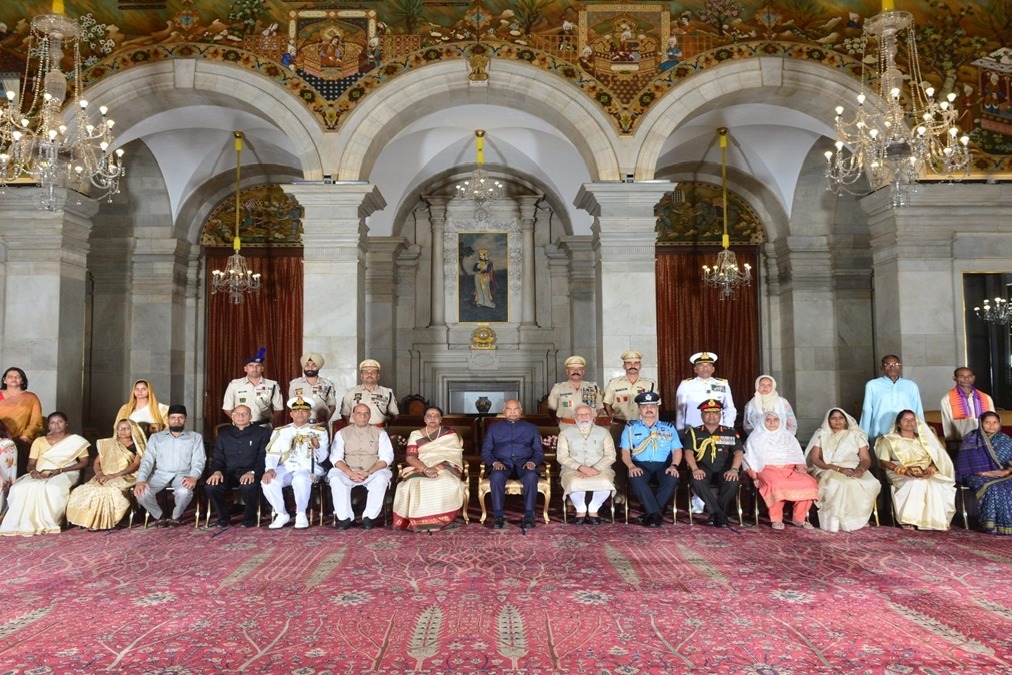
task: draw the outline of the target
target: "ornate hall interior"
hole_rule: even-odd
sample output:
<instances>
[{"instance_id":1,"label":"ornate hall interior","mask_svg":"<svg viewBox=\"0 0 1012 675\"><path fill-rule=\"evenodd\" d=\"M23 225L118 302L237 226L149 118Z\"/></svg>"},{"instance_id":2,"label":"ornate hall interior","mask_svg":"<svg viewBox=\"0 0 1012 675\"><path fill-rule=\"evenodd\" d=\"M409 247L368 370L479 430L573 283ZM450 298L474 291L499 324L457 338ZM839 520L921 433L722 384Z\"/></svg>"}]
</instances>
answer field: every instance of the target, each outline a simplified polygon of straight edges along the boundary
<instances>
[{"instance_id":1,"label":"ornate hall interior","mask_svg":"<svg viewBox=\"0 0 1012 675\"><path fill-rule=\"evenodd\" d=\"M921 78L954 99L960 131L969 137L970 166L954 178L925 171L896 204L893 186L872 186L864 175L838 193L830 189L825 152L837 152L837 104L851 117L862 92L871 111L888 107L876 88L875 63L861 51L865 26L880 9L867 3L650 2L322 2L194 0L68 1L64 10L82 30L79 80L93 106L107 105L125 170L112 194L75 184L45 190L32 176L11 179L0 190L0 362L25 369L46 411L64 410L75 428L106 430L137 378L149 379L162 401L187 405L193 428L206 431L222 421L222 389L258 347L267 347L267 376L283 383L300 374L299 354L317 351L339 390L354 385L362 358L380 361L384 386L450 408L454 392L516 391L526 408L535 409L574 353L587 358L587 379L602 384L622 373L620 354L636 349L670 405L678 382L692 375L688 355L705 350L719 354L717 376L730 378L736 399L747 400L756 375L771 372L797 411L800 435L811 433L831 405L859 412L863 388L885 354L902 355L904 376L917 381L930 409L951 386L954 367L969 364L1000 407L1012 408L1009 326L983 323L973 311L985 298L1008 297L1012 278L1012 25L1008 3L947 1L900 3L916 24ZM0 5L0 71L6 88L31 92L31 18L51 11L45 2L7 0ZM214 274L234 250L233 222L262 288L236 305L212 290ZM754 278L725 298L700 279L721 249L722 225L739 260L751 264ZM457 189L479 169L503 185L493 199L475 199ZM477 302L473 271L482 250L497 270L488 302ZM899 66L911 80L905 49Z\"/></svg>"}]
</instances>

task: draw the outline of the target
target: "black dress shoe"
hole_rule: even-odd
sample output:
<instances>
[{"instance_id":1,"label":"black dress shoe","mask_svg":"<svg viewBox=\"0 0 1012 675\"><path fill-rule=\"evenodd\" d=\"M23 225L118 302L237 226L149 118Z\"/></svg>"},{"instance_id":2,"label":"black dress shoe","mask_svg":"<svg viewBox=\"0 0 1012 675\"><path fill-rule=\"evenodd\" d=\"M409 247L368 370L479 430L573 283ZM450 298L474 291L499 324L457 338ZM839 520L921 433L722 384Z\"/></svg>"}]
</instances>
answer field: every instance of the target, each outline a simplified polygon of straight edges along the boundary
<instances>
[{"instance_id":1,"label":"black dress shoe","mask_svg":"<svg viewBox=\"0 0 1012 675\"><path fill-rule=\"evenodd\" d=\"M351 528L353 523L352 519L341 519L343 520L338 520L335 524L336 529L340 531L345 531Z\"/></svg>"},{"instance_id":2,"label":"black dress shoe","mask_svg":"<svg viewBox=\"0 0 1012 675\"><path fill-rule=\"evenodd\" d=\"M257 524L255 520L244 520L242 523L242 527L245 528L252 528L257 526Z\"/></svg>"},{"instance_id":3,"label":"black dress shoe","mask_svg":"<svg viewBox=\"0 0 1012 675\"><path fill-rule=\"evenodd\" d=\"M648 527L651 525L653 519L651 514L642 514L639 519L641 525Z\"/></svg>"},{"instance_id":4,"label":"black dress shoe","mask_svg":"<svg viewBox=\"0 0 1012 675\"><path fill-rule=\"evenodd\" d=\"M584 516L578 516L574 519L573 524L576 525L582 525L586 523L588 519Z\"/></svg>"},{"instance_id":5,"label":"black dress shoe","mask_svg":"<svg viewBox=\"0 0 1012 675\"><path fill-rule=\"evenodd\" d=\"M164 518L158 518L151 522L150 527L159 528L168 527L168 520Z\"/></svg>"},{"instance_id":6,"label":"black dress shoe","mask_svg":"<svg viewBox=\"0 0 1012 675\"><path fill-rule=\"evenodd\" d=\"M533 515L524 516L522 523L523 527L532 529L536 527L536 523L535 519Z\"/></svg>"},{"instance_id":7,"label":"black dress shoe","mask_svg":"<svg viewBox=\"0 0 1012 675\"><path fill-rule=\"evenodd\" d=\"M364 530L370 530L374 528L374 522L372 518L366 517L362 517L361 528Z\"/></svg>"},{"instance_id":8,"label":"black dress shoe","mask_svg":"<svg viewBox=\"0 0 1012 675\"><path fill-rule=\"evenodd\" d=\"M588 518L588 522L592 525L597 526L601 524L601 520L599 516L589 516Z\"/></svg>"},{"instance_id":9,"label":"black dress shoe","mask_svg":"<svg viewBox=\"0 0 1012 675\"><path fill-rule=\"evenodd\" d=\"M493 519L492 530L504 530L506 526L504 517L496 517Z\"/></svg>"},{"instance_id":10,"label":"black dress shoe","mask_svg":"<svg viewBox=\"0 0 1012 675\"><path fill-rule=\"evenodd\" d=\"M181 521L177 519L173 518L172 518L167 521L165 526L170 527L178 527L182 525Z\"/></svg>"},{"instance_id":11,"label":"black dress shoe","mask_svg":"<svg viewBox=\"0 0 1012 675\"><path fill-rule=\"evenodd\" d=\"M216 527L219 528L225 528L229 527L230 523L230 521L222 519L216 522Z\"/></svg>"},{"instance_id":12,"label":"black dress shoe","mask_svg":"<svg viewBox=\"0 0 1012 675\"><path fill-rule=\"evenodd\" d=\"M654 528L660 528L663 523L663 517L659 514L650 514L650 521L647 527Z\"/></svg>"}]
</instances>

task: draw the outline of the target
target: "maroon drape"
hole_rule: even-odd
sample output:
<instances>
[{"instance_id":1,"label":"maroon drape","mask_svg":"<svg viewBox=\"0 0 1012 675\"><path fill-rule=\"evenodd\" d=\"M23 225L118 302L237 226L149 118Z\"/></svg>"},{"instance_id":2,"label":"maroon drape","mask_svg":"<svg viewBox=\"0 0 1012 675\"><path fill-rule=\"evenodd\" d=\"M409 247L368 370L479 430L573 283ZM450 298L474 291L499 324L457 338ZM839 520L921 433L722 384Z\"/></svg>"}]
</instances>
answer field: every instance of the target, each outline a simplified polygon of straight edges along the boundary
<instances>
[{"instance_id":1,"label":"maroon drape","mask_svg":"<svg viewBox=\"0 0 1012 675\"><path fill-rule=\"evenodd\" d=\"M287 394L288 382L299 374L303 335L303 251L301 247L243 249L242 253L253 272L263 274L261 288L257 294L247 295L242 304L232 305L226 293L211 294L210 282L211 270L223 269L228 258L234 251L230 248L205 248L207 303L204 410L205 430L209 435L217 423L227 421L221 409L223 395L229 380L244 376L242 363L262 346L267 348L265 376L280 383L283 395Z\"/></svg>"},{"instance_id":2,"label":"maroon drape","mask_svg":"<svg viewBox=\"0 0 1012 675\"><path fill-rule=\"evenodd\" d=\"M715 375L730 380L734 401L740 417L745 403L754 393L754 379L758 376L760 346L758 292L758 257L756 247L733 247L739 266L747 262L752 266L753 276L752 286L737 290L731 298L721 300L717 291L704 286L701 280L701 270L704 263L713 266L719 247L658 247L656 273L658 358L659 380L663 410L674 411L676 389L681 380L694 375L688 359L693 353L710 350L719 356Z\"/></svg>"}]
</instances>

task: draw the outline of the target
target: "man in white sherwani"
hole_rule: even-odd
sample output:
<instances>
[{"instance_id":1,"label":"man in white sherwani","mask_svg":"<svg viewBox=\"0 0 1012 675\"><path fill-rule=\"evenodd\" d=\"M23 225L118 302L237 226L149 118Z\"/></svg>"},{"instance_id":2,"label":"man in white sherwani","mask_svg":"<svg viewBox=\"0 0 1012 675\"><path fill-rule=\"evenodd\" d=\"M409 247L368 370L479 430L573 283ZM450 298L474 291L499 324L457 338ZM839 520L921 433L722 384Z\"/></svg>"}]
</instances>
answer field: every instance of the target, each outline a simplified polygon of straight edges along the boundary
<instances>
[{"instance_id":1,"label":"man in white sherwani","mask_svg":"<svg viewBox=\"0 0 1012 675\"><path fill-rule=\"evenodd\" d=\"M295 529L303 529L310 526L306 511L311 494L312 484L325 474L321 464L328 456L329 442L326 427L308 424L316 401L310 398L296 397L288 401L292 423L274 430L266 450L266 468L262 480L263 493L274 509L276 515L268 528L279 529L291 520L284 502L283 488L290 485L293 489L296 507Z\"/></svg>"}]
</instances>

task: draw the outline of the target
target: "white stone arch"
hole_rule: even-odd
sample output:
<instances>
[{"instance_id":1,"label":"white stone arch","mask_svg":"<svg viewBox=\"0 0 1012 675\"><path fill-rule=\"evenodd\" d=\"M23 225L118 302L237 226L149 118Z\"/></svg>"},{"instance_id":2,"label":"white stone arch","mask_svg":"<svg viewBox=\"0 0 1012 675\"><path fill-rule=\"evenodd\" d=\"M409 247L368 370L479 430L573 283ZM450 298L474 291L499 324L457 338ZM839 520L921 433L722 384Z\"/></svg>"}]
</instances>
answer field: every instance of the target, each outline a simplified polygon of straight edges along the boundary
<instances>
[{"instance_id":1,"label":"white stone arch","mask_svg":"<svg viewBox=\"0 0 1012 675\"><path fill-rule=\"evenodd\" d=\"M684 83L669 91L643 118L634 137L633 146L636 152L634 175L637 180L648 180L654 177L659 156L666 139L680 126L700 113L731 104L762 103L798 111L813 118L828 131L833 128L835 102L854 98L860 91L861 83L843 71L814 62L781 57L762 57L732 61L710 68L686 79ZM868 102L874 106L878 100L871 94Z\"/></svg>"},{"instance_id":2,"label":"white stone arch","mask_svg":"<svg viewBox=\"0 0 1012 675\"><path fill-rule=\"evenodd\" d=\"M404 74L372 92L343 122L332 147L339 149L336 173L341 180L367 180L378 152L407 124L434 111L464 104L484 104L524 110L540 117L556 128L578 151L594 180L617 180L622 177L618 149L619 139L610 120L584 92L555 75L529 65L505 59L495 59L487 87L473 87L469 82L462 61L456 60L427 65Z\"/></svg>"},{"instance_id":3,"label":"white stone arch","mask_svg":"<svg viewBox=\"0 0 1012 675\"><path fill-rule=\"evenodd\" d=\"M111 116L115 116L119 138L124 144L137 137L130 131L149 116L164 112L168 109L196 103L241 109L257 116L273 125L290 140L300 163L303 177L312 180L323 178L322 130L314 117L292 93L275 82L247 69L206 59L173 59L134 67L107 76L88 88L88 99L109 107Z\"/></svg>"}]
</instances>

